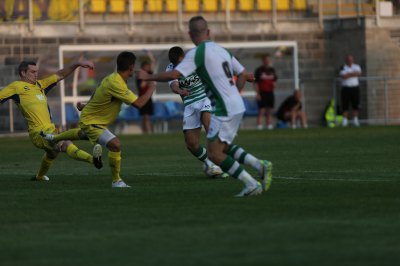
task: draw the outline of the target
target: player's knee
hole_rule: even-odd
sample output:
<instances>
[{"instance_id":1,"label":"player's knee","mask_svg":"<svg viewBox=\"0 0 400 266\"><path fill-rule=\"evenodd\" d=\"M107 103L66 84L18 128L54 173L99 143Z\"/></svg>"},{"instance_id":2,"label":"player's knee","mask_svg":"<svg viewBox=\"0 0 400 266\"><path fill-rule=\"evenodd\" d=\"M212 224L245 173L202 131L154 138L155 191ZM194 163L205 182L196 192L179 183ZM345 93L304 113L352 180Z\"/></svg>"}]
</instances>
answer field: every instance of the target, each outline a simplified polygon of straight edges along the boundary
<instances>
[{"instance_id":1,"label":"player's knee","mask_svg":"<svg viewBox=\"0 0 400 266\"><path fill-rule=\"evenodd\" d=\"M116 138L114 138L107 143L107 145L106 145L109 150L113 152L119 152L121 150L121 146L120 141L119 139L115 137Z\"/></svg>"},{"instance_id":2,"label":"player's knee","mask_svg":"<svg viewBox=\"0 0 400 266\"><path fill-rule=\"evenodd\" d=\"M60 151L62 152L66 152L69 145L73 144L72 141L68 140L66 140L62 142L60 146Z\"/></svg>"}]
</instances>

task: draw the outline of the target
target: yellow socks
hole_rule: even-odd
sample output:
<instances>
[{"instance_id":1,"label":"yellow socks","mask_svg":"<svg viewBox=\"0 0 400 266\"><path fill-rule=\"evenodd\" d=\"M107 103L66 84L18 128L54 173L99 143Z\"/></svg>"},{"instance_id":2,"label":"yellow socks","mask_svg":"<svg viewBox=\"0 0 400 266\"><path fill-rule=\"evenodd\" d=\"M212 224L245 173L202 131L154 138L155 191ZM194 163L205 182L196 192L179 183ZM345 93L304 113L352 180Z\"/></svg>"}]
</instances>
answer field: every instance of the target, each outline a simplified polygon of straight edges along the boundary
<instances>
[{"instance_id":1,"label":"yellow socks","mask_svg":"<svg viewBox=\"0 0 400 266\"><path fill-rule=\"evenodd\" d=\"M48 171L53 162L54 159L52 159L48 158L46 153L45 153L42 158L42 160L40 168L36 176L36 179L39 180L44 180L44 177L45 175Z\"/></svg>"},{"instance_id":2,"label":"yellow socks","mask_svg":"<svg viewBox=\"0 0 400 266\"><path fill-rule=\"evenodd\" d=\"M57 141L64 140L80 140L79 132L82 130L79 128L74 128L63 132L59 134L54 135L54 141L59 142Z\"/></svg>"},{"instance_id":3,"label":"yellow socks","mask_svg":"<svg viewBox=\"0 0 400 266\"><path fill-rule=\"evenodd\" d=\"M112 177L113 178L112 182L116 182L120 180L121 179L120 174L121 156L121 152L113 152L109 151L108 154L109 161L109 165L111 169Z\"/></svg>"},{"instance_id":4,"label":"yellow socks","mask_svg":"<svg viewBox=\"0 0 400 266\"><path fill-rule=\"evenodd\" d=\"M84 151L79 149L78 147L73 144L70 144L67 148L66 153L67 153L69 157L73 158L74 160L83 161L87 162L91 164L93 163L93 156Z\"/></svg>"}]
</instances>

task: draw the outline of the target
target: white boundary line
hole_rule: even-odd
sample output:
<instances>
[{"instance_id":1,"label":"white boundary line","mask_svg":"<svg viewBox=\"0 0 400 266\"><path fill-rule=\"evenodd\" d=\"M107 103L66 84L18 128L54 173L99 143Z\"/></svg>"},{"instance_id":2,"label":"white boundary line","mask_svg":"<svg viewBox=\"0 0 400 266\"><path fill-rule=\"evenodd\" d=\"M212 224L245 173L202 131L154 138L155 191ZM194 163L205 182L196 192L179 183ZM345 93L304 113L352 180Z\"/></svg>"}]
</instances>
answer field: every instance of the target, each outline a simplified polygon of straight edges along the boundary
<instances>
[{"instance_id":1,"label":"white boundary line","mask_svg":"<svg viewBox=\"0 0 400 266\"><path fill-rule=\"evenodd\" d=\"M273 179L276 180L281 180L304 181L316 181L339 182L399 182L395 178L391 179L384 178L380 179L370 179L348 178L306 178L300 177L278 176L274 176ZM160 177L185 177L189 178L195 176L192 174L180 174L158 173L137 173L130 176L130 178L148 176L155 177L159 176ZM2 173L2 176L16 176L27 175L32 173L32 171L25 170L23 171L14 171L11 173ZM92 176L96 173L81 173L78 175L87 176ZM72 176L77 174L75 173L64 173L60 175L67 176ZM195 174L196 176L200 176L204 174L200 172ZM204 177L206 179L208 179L205 175ZM221 178L217 180L222 180Z\"/></svg>"},{"instance_id":2,"label":"white boundary line","mask_svg":"<svg viewBox=\"0 0 400 266\"><path fill-rule=\"evenodd\" d=\"M369 179L347 178L312 178L292 177L278 176L274 176L273 179L292 180L313 181L325 181L356 182L396 182L396 179ZM167 176L174 177L191 177L194 175L184 174L178 174L158 173L137 173L132 176L158 176L169 177ZM198 173L201 174L203 173Z\"/></svg>"},{"instance_id":3,"label":"white boundary line","mask_svg":"<svg viewBox=\"0 0 400 266\"><path fill-rule=\"evenodd\" d=\"M294 177L290 177L276 176L278 177L273 177L273 179L293 180L313 181L331 181L350 182L394 182L397 180L393 179L367 179L347 178L308 178Z\"/></svg>"}]
</instances>

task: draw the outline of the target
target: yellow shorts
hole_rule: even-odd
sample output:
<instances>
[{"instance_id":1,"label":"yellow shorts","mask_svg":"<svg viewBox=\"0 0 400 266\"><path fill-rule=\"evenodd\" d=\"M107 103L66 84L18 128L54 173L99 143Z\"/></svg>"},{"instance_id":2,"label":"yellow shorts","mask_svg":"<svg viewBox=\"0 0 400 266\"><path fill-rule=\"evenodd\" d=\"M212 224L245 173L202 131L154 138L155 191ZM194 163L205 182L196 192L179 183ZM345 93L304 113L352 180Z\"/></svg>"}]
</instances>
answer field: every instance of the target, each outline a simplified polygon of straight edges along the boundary
<instances>
[{"instance_id":1,"label":"yellow shorts","mask_svg":"<svg viewBox=\"0 0 400 266\"><path fill-rule=\"evenodd\" d=\"M40 133L42 131L46 134L56 134L59 132L58 131L53 124L52 126L50 126L46 129L39 131L34 131L29 133L29 134L31 141L37 148L42 149L46 151L52 151L59 150L59 145L61 144L60 142L57 144L52 145L41 136Z\"/></svg>"},{"instance_id":2,"label":"yellow shorts","mask_svg":"<svg viewBox=\"0 0 400 266\"><path fill-rule=\"evenodd\" d=\"M79 126L83 131L85 133L89 140L92 144L96 144L98 141L101 135L107 130L106 126L100 125L87 125L80 122L79 125Z\"/></svg>"}]
</instances>

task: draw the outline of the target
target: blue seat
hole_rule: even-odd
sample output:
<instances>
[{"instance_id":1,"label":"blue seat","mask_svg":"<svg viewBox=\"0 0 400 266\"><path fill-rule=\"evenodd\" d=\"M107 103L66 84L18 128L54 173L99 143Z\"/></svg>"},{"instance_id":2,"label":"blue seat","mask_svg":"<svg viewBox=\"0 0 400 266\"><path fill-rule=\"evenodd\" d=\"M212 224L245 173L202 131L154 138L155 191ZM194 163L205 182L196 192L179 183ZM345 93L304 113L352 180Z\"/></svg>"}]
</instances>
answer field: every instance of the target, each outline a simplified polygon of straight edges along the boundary
<instances>
[{"instance_id":1,"label":"blue seat","mask_svg":"<svg viewBox=\"0 0 400 266\"><path fill-rule=\"evenodd\" d=\"M158 120L156 121L163 120L167 120L170 118L167 111L165 104L163 102L155 101L153 104L154 115L152 117L153 120Z\"/></svg>"},{"instance_id":2,"label":"blue seat","mask_svg":"<svg viewBox=\"0 0 400 266\"><path fill-rule=\"evenodd\" d=\"M183 117L184 108L183 103L174 101L168 101L164 103L166 109L169 117L169 119L182 119Z\"/></svg>"},{"instance_id":3,"label":"blue seat","mask_svg":"<svg viewBox=\"0 0 400 266\"><path fill-rule=\"evenodd\" d=\"M246 110L244 114L244 116L258 116L258 107L257 103L255 99L251 99L243 98L244 103Z\"/></svg>"},{"instance_id":4,"label":"blue seat","mask_svg":"<svg viewBox=\"0 0 400 266\"><path fill-rule=\"evenodd\" d=\"M79 113L76 108L75 108L73 104L66 104L65 108L66 116L66 122L69 124L75 124L79 122Z\"/></svg>"},{"instance_id":5,"label":"blue seat","mask_svg":"<svg viewBox=\"0 0 400 266\"><path fill-rule=\"evenodd\" d=\"M170 120L170 117L167 110L165 104L162 102L156 101L154 102L153 103L153 108L154 114L152 117L152 121L154 121L155 122L154 129L155 132L161 132L165 133L168 132L168 120Z\"/></svg>"},{"instance_id":6,"label":"blue seat","mask_svg":"<svg viewBox=\"0 0 400 266\"><path fill-rule=\"evenodd\" d=\"M135 121L139 121L141 119L139 114L139 110L136 108L135 107L124 104L122 107L117 120L129 122Z\"/></svg>"},{"instance_id":7,"label":"blue seat","mask_svg":"<svg viewBox=\"0 0 400 266\"><path fill-rule=\"evenodd\" d=\"M279 120L278 119L276 127L279 128L283 128L281 129L285 128L289 128L289 123L285 121Z\"/></svg>"}]
</instances>

